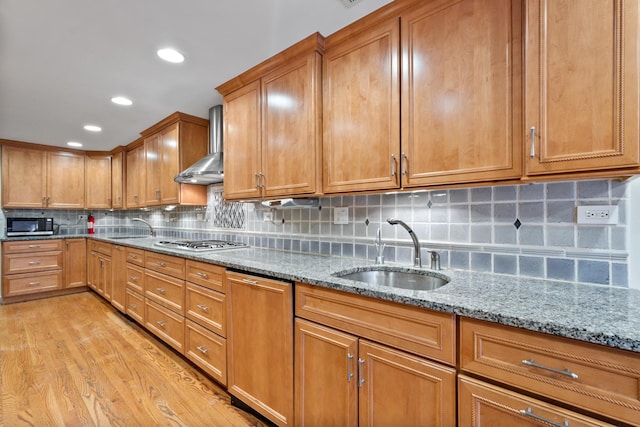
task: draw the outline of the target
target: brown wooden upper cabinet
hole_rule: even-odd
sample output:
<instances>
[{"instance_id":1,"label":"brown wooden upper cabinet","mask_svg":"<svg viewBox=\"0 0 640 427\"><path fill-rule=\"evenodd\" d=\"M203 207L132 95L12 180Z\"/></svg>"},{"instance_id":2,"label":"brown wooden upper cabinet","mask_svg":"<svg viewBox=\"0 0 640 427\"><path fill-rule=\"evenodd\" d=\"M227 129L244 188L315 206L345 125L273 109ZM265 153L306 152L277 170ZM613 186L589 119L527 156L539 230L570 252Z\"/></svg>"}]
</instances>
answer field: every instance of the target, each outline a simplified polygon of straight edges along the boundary
<instances>
[{"instance_id":1,"label":"brown wooden upper cabinet","mask_svg":"<svg viewBox=\"0 0 640 427\"><path fill-rule=\"evenodd\" d=\"M145 174L144 149L143 140L140 139L129 144L129 149L125 155L125 205L127 209L142 207L144 206L143 197L145 190Z\"/></svg>"},{"instance_id":2,"label":"brown wooden upper cabinet","mask_svg":"<svg viewBox=\"0 0 640 427\"><path fill-rule=\"evenodd\" d=\"M108 209L112 208L112 195L111 160L111 154L103 154L93 153L87 155L85 161L85 192L86 208L104 209Z\"/></svg>"},{"instance_id":3,"label":"brown wooden upper cabinet","mask_svg":"<svg viewBox=\"0 0 640 427\"><path fill-rule=\"evenodd\" d=\"M578 1L532 0L526 2L526 48L525 127L527 146L525 153L526 175L535 175L638 167L639 162L638 129L640 97L638 82L638 51L639 47L638 18L639 3L635 1L611 0L582 0Z\"/></svg>"},{"instance_id":4,"label":"brown wooden upper cabinet","mask_svg":"<svg viewBox=\"0 0 640 427\"><path fill-rule=\"evenodd\" d=\"M313 195L321 193L321 107L321 69L324 40L320 34L316 33L217 88L224 98L224 138L225 144L224 167L224 198L231 200L254 199Z\"/></svg>"},{"instance_id":5,"label":"brown wooden upper cabinet","mask_svg":"<svg viewBox=\"0 0 640 427\"><path fill-rule=\"evenodd\" d=\"M206 205L206 186L189 184L179 184L173 181L174 176L206 155L208 151L208 120L176 112L152 127L140 133L144 139L144 158L145 180L144 191L142 198L144 206L168 205L172 204L193 205Z\"/></svg>"},{"instance_id":6,"label":"brown wooden upper cabinet","mask_svg":"<svg viewBox=\"0 0 640 427\"><path fill-rule=\"evenodd\" d=\"M2 145L2 207L7 208L45 208L78 209L85 208L85 154L67 151L54 151L26 148L21 145Z\"/></svg>"},{"instance_id":7,"label":"brown wooden upper cabinet","mask_svg":"<svg viewBox=\"0 0 640 427\"><path fill-rule=\"evenodd\" d=\"M111 161L111 196L112 208L117 209L125 208L124 207L124 151L121 150L113 153Z\"/></svg>"}]
</instances>

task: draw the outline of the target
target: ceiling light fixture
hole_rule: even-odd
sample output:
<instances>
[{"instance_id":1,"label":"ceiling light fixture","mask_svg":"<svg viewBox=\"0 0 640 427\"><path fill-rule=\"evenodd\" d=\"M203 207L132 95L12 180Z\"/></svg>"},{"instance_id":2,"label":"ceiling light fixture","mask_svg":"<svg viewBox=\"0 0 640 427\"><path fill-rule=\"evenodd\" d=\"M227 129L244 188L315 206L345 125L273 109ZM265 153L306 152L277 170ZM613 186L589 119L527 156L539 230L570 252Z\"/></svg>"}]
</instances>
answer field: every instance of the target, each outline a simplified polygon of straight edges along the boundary
<instances>
[{"instance_id":1,"label":"ceiling light fixture","mask_svg":"<svg viewBox=\"0 0 640 427\"><path fill-rule=\"evenodd\" d=\"M170 48L165 48L157 50L157 55L162 59L168 62L175 63L182 63L184 60L184 55L174 49Z\"/></svg>"},{"instance_id":2,"label":"ceiling light fixture","mask_svg":"<svg viewBox=\"0 0 640 427\"><path fill-rule=\"evenodd\" d=\"M100 126L92 125L89 124L84 126L84 129L91 132L98 132L102 131L102 128Z\"/></svg>"},{"instance_id":3,"label":"ceiling light fixture","mask_svg":"<svg viewBox=\"0 0 640 427\"><path fill-rule=\"evenodd\" d=\"M111 98L111 101L116 104L124 106L128 106L132 105L133 102L129 99L125 97L119 96Z\"/></svg>"},{"instance_id":4,"label":"ceiling light fixture","mask_svg":"<svg viewBox=\"0 0 640 427\"><path fill-rule=\"evenodd\" d=\"M79 142L70 141L66 143L68 146L73 147L79 148L83 146L83 144Z\"/></svg>"}]
</instances>

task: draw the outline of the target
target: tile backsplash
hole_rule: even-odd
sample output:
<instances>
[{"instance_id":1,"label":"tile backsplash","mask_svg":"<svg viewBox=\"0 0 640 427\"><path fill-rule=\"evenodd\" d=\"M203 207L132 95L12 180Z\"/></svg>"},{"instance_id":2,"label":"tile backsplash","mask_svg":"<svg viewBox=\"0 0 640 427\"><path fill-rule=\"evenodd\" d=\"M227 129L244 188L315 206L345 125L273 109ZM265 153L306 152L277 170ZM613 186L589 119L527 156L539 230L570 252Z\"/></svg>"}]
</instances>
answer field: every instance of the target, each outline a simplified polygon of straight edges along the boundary
<instances>
[{"instance_id":1,"label":"tile backsplash","mask_svg":"<svg viewBox=\"0 0 640 427\"><path fill-rule=\"evenodd\" d=\"M113 211L94 211L97 233L148 232L142 224L129 221L136 216L152 222L161 236L185 238L229 238L243 241L251 245L293 251L371 259L375 258L374 238L379 227L386 246L384 254L386 261L412 264L413 244L407 232L401 227L388 224L385 219L392 217L400 219L410 225L421 242L422 260L428 260L428 250L440 252L442 268L472 270L628 287L629 229L629 205L627 183L613 180L592 180L426 191L403 193L327 197L320 198L320 207L271 210L258 203L226 203L221 196L221 187L209 186L208 207L178 207L171 211L162 209ZM77 218L89 211L4 210L4 216L53 216L60 227L59 234L83 234L87 226ZM619 223L615 225L577 225L574 219L577 205L618 205ZM333 223L334 207L348 207L349 224L339 225Z\"/></svg>"}]
</instances>

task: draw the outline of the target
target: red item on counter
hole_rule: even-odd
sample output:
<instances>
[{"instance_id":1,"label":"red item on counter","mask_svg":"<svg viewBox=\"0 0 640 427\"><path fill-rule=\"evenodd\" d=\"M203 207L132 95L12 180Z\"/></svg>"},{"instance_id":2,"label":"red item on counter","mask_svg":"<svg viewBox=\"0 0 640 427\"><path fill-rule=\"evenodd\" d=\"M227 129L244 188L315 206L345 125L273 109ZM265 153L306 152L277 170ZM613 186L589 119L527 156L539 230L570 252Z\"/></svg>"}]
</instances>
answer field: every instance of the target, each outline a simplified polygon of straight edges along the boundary
<instances>
[{"instance_id":1,"label":"red item on counter","mask_svg":"<svg viewBox=\"0 0 640 427\"><path fill-rule=\"evenodd\" d=\"M90 213L87 220L88 232L88 234L95 234L95 219Z\"/></svg>"}]
</instances>

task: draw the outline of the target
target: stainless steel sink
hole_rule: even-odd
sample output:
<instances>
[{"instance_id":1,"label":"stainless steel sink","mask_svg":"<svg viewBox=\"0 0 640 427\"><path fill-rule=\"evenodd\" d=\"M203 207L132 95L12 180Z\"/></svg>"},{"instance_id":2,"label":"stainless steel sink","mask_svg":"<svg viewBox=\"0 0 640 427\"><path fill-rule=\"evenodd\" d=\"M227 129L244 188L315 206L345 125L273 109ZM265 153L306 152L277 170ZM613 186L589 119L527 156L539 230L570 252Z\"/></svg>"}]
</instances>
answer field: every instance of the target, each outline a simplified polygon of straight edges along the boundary
<instances>
[{"instance_id":1,"label":"stainless steel sink","mask_svg":"<svg viewBox=\"0 0 640 427\"><path fill-rule=\"evenodd\" d=\"M357 271L349 270L335 273L334 276L346 279L367 283L372 285L412 290L433 290L443 286L449 283L450 279L444 275L426 271L409 271L384 267L367 267L365 270L359 269Z\"/></svg>"}]
</instances>

